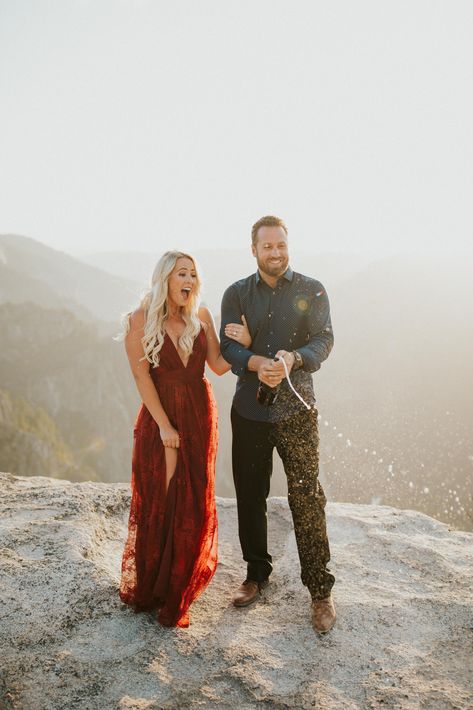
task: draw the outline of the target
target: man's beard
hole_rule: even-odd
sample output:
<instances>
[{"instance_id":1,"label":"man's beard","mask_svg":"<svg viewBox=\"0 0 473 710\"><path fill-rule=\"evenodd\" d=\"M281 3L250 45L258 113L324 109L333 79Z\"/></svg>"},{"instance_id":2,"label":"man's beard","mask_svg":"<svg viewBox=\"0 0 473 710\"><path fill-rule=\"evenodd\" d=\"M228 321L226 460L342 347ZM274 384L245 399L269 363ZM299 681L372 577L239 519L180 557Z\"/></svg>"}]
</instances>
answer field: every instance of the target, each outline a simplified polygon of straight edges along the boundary
<instances>
[{"instance_id":1,"label":"man's beard","mask_svg":"<svg viewBox=\"0 0 473 710\"><path fill-rule=\"evenodd\" d=\"M272 266L270 264L264 263L259 259L257 259L257 264L260 271L268 276L272 277L276 277L280 276L284 274L288 267L289 259L288 258L281 260L281 264Z\"/></svg>"}]
</instances>

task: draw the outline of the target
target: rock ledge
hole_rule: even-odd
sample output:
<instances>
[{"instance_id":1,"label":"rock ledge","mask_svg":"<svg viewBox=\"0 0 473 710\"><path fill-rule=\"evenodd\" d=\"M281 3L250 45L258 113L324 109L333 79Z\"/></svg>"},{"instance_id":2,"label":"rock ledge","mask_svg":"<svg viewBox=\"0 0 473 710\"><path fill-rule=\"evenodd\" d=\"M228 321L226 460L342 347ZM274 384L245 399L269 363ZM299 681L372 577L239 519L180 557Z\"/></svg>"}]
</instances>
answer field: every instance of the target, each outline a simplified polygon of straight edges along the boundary
<instances>
[{"instance_id":1,"label":"rock ledge","mask_svg":"<svg viewBox=\"0 0 473 710\"><path fill-rule=\"evenodd\" d=\"M244 578L237 536L235 501L219 499L220 563L212 584L192 607L190 629L162 629L150 614L135 614L121 603L117 594L121 553L125 536L130 492L126 484L73 483L40 477L24 478L0 473L0 538L2 575L0 585L1 638L0 709L69 710L156 710L160 708L379 708L471 708L473 704L471 661L473 654L473 534L449 531L447 526L417 512L374 506L329 503L328 508L338 622L329 636L318 638L310 628L309 597L300 582L298 561L290 514L285 499L274 498L269 501L270 539L275 568L271 583L259 603L242 611L229 605L232 591Z\"/></svg>"}]
</instances>

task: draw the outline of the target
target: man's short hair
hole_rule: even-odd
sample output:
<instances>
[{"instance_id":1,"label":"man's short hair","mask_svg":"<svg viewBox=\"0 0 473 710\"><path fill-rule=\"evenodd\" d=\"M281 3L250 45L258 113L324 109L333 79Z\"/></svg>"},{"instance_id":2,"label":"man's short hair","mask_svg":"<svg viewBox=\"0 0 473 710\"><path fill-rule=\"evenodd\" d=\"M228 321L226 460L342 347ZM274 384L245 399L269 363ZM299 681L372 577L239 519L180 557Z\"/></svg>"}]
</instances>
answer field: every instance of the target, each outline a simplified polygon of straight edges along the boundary
<instances>
[{"instance_id":1,"label":"man's short hair","mask_svg":"<svg viewBox=\"0 0 473 710\"><path fill-rule=\"evenodd\" d=\"M284 221L280 218L276 216L271 215L267 215L259 219L253 226L251 231L252 241L253 246L255 246L257 242L257 234L260 227L267 226L271 226L282 227L286 234L288 234L288 230L286 225Z\"/></svg>"}]
</instances>

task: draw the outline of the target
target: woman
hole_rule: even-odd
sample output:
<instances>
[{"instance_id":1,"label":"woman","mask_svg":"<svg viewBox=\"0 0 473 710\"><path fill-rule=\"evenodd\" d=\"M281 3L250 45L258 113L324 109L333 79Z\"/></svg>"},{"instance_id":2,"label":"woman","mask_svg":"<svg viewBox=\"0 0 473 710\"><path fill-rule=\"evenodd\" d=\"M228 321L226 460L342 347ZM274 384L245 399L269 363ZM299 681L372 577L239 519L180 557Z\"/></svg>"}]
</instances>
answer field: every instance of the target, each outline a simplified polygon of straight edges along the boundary
<instances>
[{"instance_id":1,"label":"woman","mask_svg":"<svg viewBox=\"0 0 473 710\"><path fill-rule=\"evenodd\" d=\"M231 368L220 354L219 342L212 316L207 308L198 306L200 281L194 259L186 253L171 251L165 253L154 269L151 289L137 310L129 316L125 344L130 366L143 403L135 423L132 471L132 495L128 534L123 555L120 594L122 601L135 607L136 611L158 609L158 620L162 625L186 627L189 623L188 608L213 577L217 562L217 524L214 489L217 425L216 407L209 382L204 377L205 362L219 376ZM246 346L252 342L245 323L227 325L226 334Z\"/></svg>"}]
</instances>

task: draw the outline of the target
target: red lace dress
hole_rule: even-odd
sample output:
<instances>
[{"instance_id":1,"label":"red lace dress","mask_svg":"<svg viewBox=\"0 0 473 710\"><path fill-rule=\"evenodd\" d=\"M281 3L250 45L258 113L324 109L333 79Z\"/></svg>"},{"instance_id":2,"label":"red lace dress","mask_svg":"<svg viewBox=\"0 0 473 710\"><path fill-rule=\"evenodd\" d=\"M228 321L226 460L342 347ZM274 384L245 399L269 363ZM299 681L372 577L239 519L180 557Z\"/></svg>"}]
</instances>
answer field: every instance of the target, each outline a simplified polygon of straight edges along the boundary
<instances>
[{"instance_id":1,"label":"red lace dress","mask_svg":"<svg viewBox=\"0 0 473 710\"><path fill-rule=\"evenodd\" d=\"M206 337L203 328L194 341L194 348L186 368L170 337L166 334L160 354L160 364L150 372L165 411L180 437L177 466L166 493L166 475L165 454L158 427L146 407L142 405L135 424L131 487L132 496L127 539L123 555L121 580L119 593L122 601L135 607L136 611L158 609L158 622L166 626L189 626L188 608L213 577L217 563L217 522L214 490L217 429L216 407L210 384L204 376L206 352Z\"/></svg>"}]
</instances>

